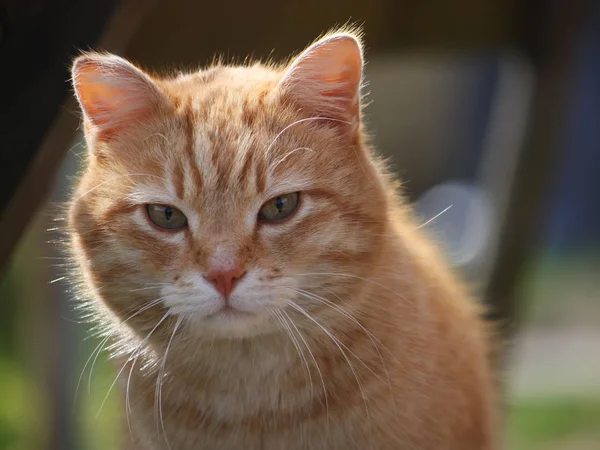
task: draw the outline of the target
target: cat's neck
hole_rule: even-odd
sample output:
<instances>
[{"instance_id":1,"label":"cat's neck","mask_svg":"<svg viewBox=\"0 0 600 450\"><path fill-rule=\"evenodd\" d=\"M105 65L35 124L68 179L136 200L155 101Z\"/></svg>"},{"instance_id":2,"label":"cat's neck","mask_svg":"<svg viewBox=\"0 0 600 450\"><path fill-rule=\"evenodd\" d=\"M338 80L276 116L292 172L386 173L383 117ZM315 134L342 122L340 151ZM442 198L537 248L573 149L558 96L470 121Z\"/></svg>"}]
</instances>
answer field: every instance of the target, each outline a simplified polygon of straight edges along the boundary
<instances>
[{"instance_id":1,"label":"cat's neck","mask_svg":"<svg viewBox=\"0 0 600 450\"><path fill-rule=\"evenodd\" d=\"M366 332L362 324L348 327L343 330L329 328L332 338L324 334L310 334L310 330L299 330L305 340L282 333L257 337L247 340L216 340L211 344L201 345L193 355L174 354L169 356L166 366L166 377L162 387L163 409L187 411L190 415L203 416L206 422L219 426L221 420L236 421L261 416L260 423L265 423L265 417L273 415L269 420L283 421L287 414L295 417L316 415L321 408L324 414L344 407L348 400L361 401L355 394L357 389L386 389L386 368L392 367L390 342ZM136 372L134 384L143 392L154 392L160 372L160 360L153 371ZM154 396L150 396L147 406L151 406Z\"/></svg>"}]
</instances>

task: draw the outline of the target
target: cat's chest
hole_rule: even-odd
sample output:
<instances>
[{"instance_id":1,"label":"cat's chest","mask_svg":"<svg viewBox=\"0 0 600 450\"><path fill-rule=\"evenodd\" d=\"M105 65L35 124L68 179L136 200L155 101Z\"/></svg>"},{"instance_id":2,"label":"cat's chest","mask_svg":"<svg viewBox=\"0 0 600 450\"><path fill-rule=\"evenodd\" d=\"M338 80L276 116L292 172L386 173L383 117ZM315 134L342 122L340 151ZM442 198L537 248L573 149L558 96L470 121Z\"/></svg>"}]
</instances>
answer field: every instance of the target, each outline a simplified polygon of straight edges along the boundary
<instances>
[{"instance_id":1,"label":"cat's chest","mask_svg":"<svg viewBox=\"0 0 600 450\"><path fill-rule=\"evenodd\" d=\"M301 366L297 367L286 360L275 361L269 358L258 359L247 357L232 361L222 361L220 365L200 363L191 367L180 367L161 375L160 371L152 372L135 371L131 379L123 380L125 391L140 407L140 412L160 410L167 414L189 418L191 424L198 421L208 424L213 421L216 427L221 428L228 422L247 422L288 411L302 410L318 396L318 387L309 384L310 380Z\"/></svg>"},{"instance_id":2,"label":"cat's chest","mask_svg":"<svg viewBox=\"0 0 600 450\"><path fill-rule=\"evenodd\" d=\"M288 392L283 392L271 386L264 385L258 389L233 389L228 393L204 391L189 392L184 396L180 390L172 391L163 387L160 404L155 407L150 403L133 410L137 427L143 433L143 439L148 439L141 448L156 450L178 449L183 450L201 449L205 450L220 449L271 450L336 450L365 449L369 430L364 421L352 426L340 411L325 411L324 405L295 398Z\"/></svg>"},{"instance_id":3,"label":"cat's chest","mask_svg":"<svg viewBox=\"0 0 600 450\"><path fill-rule=\"evenodd\" d=\"M175 376L165 380L162 386L148 377L131 382L129 395L138 399L132 402L132 414L139 429L144 430L145 436L150 430L154 436L159 422L159 436L147 443L148 448L167 449L164 436L168 438L170 447L184 449L240 448L262 450L281 449L284 442L290 450L289 442L298 443L298 449L317 448L314 442L309 446L307 439L315 433L307 428L312 418L322 416L323 403L313 398L316 388L310 388L303 383L292 384L277 377L271 379L254 375L239 378L231 377L214 377L176 380Z\"/></svg>"}]
</instances>

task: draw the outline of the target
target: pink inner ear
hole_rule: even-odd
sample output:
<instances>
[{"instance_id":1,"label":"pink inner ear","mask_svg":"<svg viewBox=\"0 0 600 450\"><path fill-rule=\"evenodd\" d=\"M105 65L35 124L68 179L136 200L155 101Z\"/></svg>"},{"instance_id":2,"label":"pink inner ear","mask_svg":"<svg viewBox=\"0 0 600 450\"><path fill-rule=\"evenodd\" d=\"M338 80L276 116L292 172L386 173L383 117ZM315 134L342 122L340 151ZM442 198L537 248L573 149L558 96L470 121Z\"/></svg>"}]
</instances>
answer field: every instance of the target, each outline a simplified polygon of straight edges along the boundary
<instances>
[{"instance_id":1,"label":"pink inner ear","mask_svg":"<svg viewBox=\"0 0 600 450\"><path fill-rule=\"evenodd\" d=\"M360 44L354 36L343 34L328 37L314 44L297 57L284 76L280 84L282 91L296 103L312 114L324 114L335 119L357 123L359 118L360 85L362 77L362 68L363 64Z\"/></svg>"},{"instance_id":2,"label":"pink inner ear","mask_svg":"<svg viewBox=\"0 0 600 450\"><path fill-rule=\"evenodd\" d=\"M107 124L113 119L115 114L120 115L123 120L135 115L137 111L126 107L125 101L127 97L132 100L126 91L117 87L99 84L90 83L80 90L82 93L81 100L86 112L94 124L98 126L102 126Z\"/></svg>"},{"instance_id":3,"label":"pink inner ear","mask_svg":"<svg viewBox=\"0 0 600 450\"><path fill-rule=\"evenodd\" d=\"M112 56L99 56L78 59L73 68L73 80L78 99L85 114L86 122L86 131L91 132L98 132L101 139L106 140L132 123L142 121L150 116L159 96L158 90L150 78L123 59Z\"/></svg>"}]
</instances>

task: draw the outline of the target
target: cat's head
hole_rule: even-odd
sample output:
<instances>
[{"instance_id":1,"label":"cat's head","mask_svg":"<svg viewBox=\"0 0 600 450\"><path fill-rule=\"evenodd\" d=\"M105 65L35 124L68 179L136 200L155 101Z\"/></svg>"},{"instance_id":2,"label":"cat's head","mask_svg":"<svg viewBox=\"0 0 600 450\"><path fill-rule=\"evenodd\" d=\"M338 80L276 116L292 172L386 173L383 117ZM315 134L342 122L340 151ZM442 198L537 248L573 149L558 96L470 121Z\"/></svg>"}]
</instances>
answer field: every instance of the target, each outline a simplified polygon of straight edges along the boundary
<instances>
[{"instance_id":1,"label":"cat's head","mask_svg":"<svg viewBox=\"0 0 600 450\"><path fill-rule=\"evenodd\" d=\"M215 66L205 70L168 78L154 78L120 57L104 54L87 54L74 61L73 85L83 113L90 160L73 198L70 213L70 226L74 252L99 310L128 323L136 334L145 335L164 318L181 318L194 333L236 337L274 331L283 311L307 322L329 310L326 300L337 304L356 293L380 251L387 214L387 198L379 171L367 148L361 124L360 93L364 60L359 39L351 33L336 33L316 42L285 66Z\"/></svg>"}]
</instances>

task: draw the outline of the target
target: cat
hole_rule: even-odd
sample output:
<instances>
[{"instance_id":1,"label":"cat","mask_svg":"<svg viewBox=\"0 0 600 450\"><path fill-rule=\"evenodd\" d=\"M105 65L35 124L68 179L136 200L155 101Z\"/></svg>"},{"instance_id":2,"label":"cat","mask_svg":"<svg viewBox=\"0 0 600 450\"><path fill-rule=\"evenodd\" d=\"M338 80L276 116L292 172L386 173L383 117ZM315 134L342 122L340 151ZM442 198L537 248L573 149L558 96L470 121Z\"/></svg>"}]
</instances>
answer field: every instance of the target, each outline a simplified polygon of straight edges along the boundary
<instances>
[{"instance_id":1,"label":"cat","mask_svg":"<svg viewBox=\"0 0 600 450\"><path fill-rule=\"evenodd\" d=\"M285 64L213 65L207 69L165 78L154 77L119 56L91 52L78 57L72 67L73 87L83 113L88 162L73 194L68 215L72 255L79 269L83 292L107 340L113 339L128 426L126 448L188 450L237 449L292 450L309 449L494 450L497 444L496 396L489 352L491 339L479 308L418 225L399 185L370 145L360 106L364 66L361 34L351 30L339 30L323 36Z\"/></svg>"}]
</instances>

